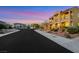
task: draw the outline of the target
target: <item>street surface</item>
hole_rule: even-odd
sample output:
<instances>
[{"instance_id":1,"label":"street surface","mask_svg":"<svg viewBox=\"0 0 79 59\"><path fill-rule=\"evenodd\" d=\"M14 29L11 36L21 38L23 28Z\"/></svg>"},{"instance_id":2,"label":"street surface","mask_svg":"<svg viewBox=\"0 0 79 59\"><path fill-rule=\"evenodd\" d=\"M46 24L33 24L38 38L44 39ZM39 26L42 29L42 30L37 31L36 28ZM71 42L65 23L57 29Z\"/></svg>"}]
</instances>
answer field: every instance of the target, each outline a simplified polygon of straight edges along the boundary
<instances>
[{"instance_id":1,"label":"street surface","mask_svg":"<svg viewBox=\"0 0 79 59\"><path fill-rule=\"evenodd\" d=\"M4 52L5 53L68 53L72 52L63 47L54 42L43 36L33 30L28 29L26 30L22 30L18 32L10 34L11 35L5 35L7 36L0 37L0 53Z\"/></svg>"}]
</instances>

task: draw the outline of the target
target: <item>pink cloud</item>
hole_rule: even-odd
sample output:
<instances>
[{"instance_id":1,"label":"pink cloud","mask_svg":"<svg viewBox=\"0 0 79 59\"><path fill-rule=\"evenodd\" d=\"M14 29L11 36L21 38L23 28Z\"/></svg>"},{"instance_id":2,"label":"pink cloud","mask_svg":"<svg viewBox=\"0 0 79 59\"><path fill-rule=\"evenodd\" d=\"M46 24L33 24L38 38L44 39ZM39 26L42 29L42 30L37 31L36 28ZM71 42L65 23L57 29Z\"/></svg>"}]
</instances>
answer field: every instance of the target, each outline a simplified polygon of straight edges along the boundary
<instances>
[{"instance_id":1,"label":"pink cloud","mask_svg":"<svg viewBox=\"0 0 79 59\"><path fill-rule=\"evenodd\" d=\"M4 11L6 12L0 12L0 13L5 14L12 14L20 16L34 16L45 17L49 17L54 14L52 13L54 12L8 12Z\"/></svg>"},{"instance_id":2,"label":"pink cloud","mask_svg":"<svg viewBox=\"0 0 79 59\"><path fill-rule=\"evenodd\" d=\"M31 23L40 23L48 19L49 17L51 17L51 15L53 15L53 12L8 12L8 11L5 11L5 12L0 12L0 14L11 14L12 15L13 14L13 15L18 15L18 16L30 16L31 17L31 16L35 16L36 17L36 19L34 19L32 18L32 19L22 19L22 20L17 20L17 19L8 19L7 22L15 23L18 22L19 23L31 24ZM40 18L39 20L38 18ZM41 19L42 18L42 19ZM44 20L43 20L44 19Z\"/></svg>"}]
</instances>

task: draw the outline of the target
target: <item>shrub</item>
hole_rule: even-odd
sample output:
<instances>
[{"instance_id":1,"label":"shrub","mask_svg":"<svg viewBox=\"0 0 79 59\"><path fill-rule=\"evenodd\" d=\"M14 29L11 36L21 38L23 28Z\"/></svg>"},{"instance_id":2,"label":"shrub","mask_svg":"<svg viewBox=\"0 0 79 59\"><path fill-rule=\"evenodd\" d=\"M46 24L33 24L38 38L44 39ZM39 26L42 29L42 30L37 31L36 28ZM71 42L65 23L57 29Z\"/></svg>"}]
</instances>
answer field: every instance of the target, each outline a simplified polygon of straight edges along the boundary
<instances>
[{"instance_id":1,"label":"shrub","mask_svg":"<svg viewBox=\"0 0 79 59\"><path fill-rule=\"evenodd\" d=\"M56 28L52 30L54 31L55 32L56 32L60 29Z\"/></svg>"},{"instance_id":2,"label":"shrub","mask_svg":"<svg viewBox=\"0 0 79 59\"><path fill-rule=\"evenodd\" d=\"M8 29L12 29L12 26L9 26Z\"/></svg>"},{"instance_id":3,"label":"shrub","mask_svg":"<svg viewBox=\"0 0 79 59\"><path fill-rule=\"evenodd\" d=\"M0 29L6 29L7 27L5 25L1 24L0 25Z\"/></svg>"},{"instance_id":4,"label":"shrub","mask_svg":"<svg viewBox=\"0 0 79 59\"><path fill-rule=\"evenodd\" d=\"M50 31L54 31L54 29L50 29Z\"/></svg>"},{"instance_id":5,"label":"shrub","mask_svg":"<svg viewBox=\"0 0 79 59\"><path fill-rule=\"evenodd\" d=\"M65 28L63 28L62 31L63 33L65 30Z\"/></svg>"},{"instance_id":6,"label":"shrub","mask_svg":"<svg viewBox=\"0 0 79 59\"><path fill-rule=\"evenodd\" d=\"M71 36L67 33L66 33L63 35L67 38L71 38Z\"/></svg>"},{"instance_id":7,"label":"shrub","mask_svg":"<svg viewBox=\"0 0 79 59\"><path fill-rule=\"evenodd\" d=\"M74 34L79 33L79 27L75 26L71 26L73 27L68 27L67 30L67 32L71 33L69 34Z\"/></svg>"}]
</instances>

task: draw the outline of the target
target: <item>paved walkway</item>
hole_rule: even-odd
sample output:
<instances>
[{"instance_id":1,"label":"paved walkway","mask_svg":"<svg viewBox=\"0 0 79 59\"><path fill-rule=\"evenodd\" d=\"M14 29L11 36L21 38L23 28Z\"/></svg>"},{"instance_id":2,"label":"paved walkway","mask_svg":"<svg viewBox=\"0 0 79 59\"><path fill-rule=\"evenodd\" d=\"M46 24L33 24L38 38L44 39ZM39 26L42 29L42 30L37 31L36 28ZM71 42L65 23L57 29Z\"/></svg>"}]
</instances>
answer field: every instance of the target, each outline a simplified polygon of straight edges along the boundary
<instances>
[{"instance_id":1,"label":"paved walkway","mask_svg":"<svg viewBox=\"0 0 79 59\"><path fill-rule=\"evenodd\" d=\"M0 37L8 35L19 31L21 30L11 29L6 29L9 30L7 33L3 33L1 34L0 32Z\"/></svg>"},{"instance_id":2,"label":"paved walkway","mask_svg":"<svg viewBox=\"0 0 79 59\"><path fill-rule=\"evenodd\" d=\"M18 53L16 52L21 53L67 53L72 52L67 49L61 46L47 38L42 35L41 35L33 30L21 30L21 31L7 35L7 36L0 37L0 52L11 52L15 53L13 52Z\"/></svg>"}]
</instances>

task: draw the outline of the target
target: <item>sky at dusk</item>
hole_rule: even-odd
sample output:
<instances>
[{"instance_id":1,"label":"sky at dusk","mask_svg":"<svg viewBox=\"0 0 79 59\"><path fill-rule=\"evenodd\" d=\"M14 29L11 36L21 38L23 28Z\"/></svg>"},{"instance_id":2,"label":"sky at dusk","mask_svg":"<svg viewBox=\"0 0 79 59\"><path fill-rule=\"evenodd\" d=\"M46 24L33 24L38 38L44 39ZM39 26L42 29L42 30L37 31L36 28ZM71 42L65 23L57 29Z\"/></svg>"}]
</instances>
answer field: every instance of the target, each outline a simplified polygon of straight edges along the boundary
<instances>
[{"instance_id":1,"label":"sky at dusk","mask_svg":"<svg viewBox=\"0 0 79 59\"><path fill-rule=\"evenodd\" d=\"M0 20L3 21L11 23L22 23L26 24L37 23L41 23L49 19L54 13L55 12L67 9L73 7L71 6L0 6Z\"/></svg>"}]
</instances>

